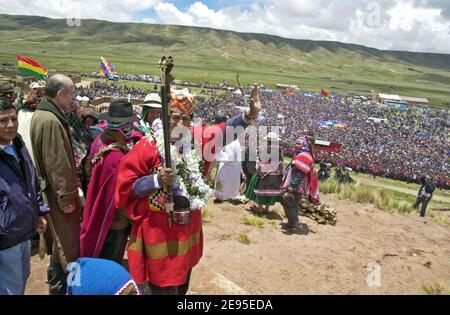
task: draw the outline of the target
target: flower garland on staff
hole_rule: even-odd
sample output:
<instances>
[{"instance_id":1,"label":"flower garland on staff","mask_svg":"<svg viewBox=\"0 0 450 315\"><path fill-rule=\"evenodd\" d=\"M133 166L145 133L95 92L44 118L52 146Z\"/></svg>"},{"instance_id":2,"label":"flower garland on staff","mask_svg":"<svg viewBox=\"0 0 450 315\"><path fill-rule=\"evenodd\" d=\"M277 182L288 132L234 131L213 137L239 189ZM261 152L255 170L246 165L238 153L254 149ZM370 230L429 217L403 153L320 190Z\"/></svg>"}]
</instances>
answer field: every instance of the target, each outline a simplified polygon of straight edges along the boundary
<instances>
[{"instance_id":1,"label":"flower garland on staff","mask_svg":"<svg viewBox=\"0 0 450 315\"><path fill-rule=\"evenodd\" d=\"M193 149L185 150L184 151L182 156L175 145L171 145L171 152L172 164L176 170L176 180L172 188L175 196L183 196L189 199L191 205L191 209L201 209L205 208L213 192L209 186L205 182L202 176L202 159L200 155L200 150L196 144ZM165 154L164 145L164 137L162 125L157 123L153 125L154 131L153 135L148 135L150 140L155 140L162 163L164 165ZM188 147L190 148L190 142Z\"/></svg>"}]
</instances>

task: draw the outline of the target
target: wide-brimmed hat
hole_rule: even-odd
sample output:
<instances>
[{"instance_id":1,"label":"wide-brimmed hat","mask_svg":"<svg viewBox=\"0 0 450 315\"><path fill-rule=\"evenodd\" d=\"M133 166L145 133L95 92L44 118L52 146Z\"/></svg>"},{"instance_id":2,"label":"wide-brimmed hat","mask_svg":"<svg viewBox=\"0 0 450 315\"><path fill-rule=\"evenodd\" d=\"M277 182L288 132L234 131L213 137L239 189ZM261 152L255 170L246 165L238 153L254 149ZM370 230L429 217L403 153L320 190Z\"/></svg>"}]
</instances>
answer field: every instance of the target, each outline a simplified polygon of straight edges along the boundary
<instances>
[{"instance_id":1,"label":"wide-brimmed hat","mask_svg":"<svg viewBox=\"0 0 450 315\"><path fill-rule=\"evenodd\" d=\"M131 103L123 100L119 100L111 103L109 107L108 112L104 113L99 116L99 120L106 120L112 122L118 122L122 123L137 122L140 120L133 111L133 107Z\"/></svg>"},{"instance_id":2,"label":"wide-brimmed hat","mask_svg":"<svg viewBox=\"0 0 450 315\"><path fill-rule=\"evenodd\" d=\"M14 92L14 85L12 83L8 82L0 82L0 93L3 93Z\"/></svg>"},{"instance_id":3,"label":"wide-brimmed hat","mask_svg":"<svg viewBox=\"0 0 450 315\"><path fill-rule=\"evenodd\" d=\"M162 108L162 104L161 97L156 93L152 93L150 94L149 94L145 97L143 106L154 108L158 108L160 109Z\"/></svg>"},{"instance_id":4,"label":"wide-brimmed hat","mask_svg":"<svg viewBox=\"0 0 450 315\"><path fill-rule=\"evenodd\" d=\"M37 82L32 82L30 85L30 89L41 89L45 88L45 82L41 81Z\"/></svg>"}]
</instances>

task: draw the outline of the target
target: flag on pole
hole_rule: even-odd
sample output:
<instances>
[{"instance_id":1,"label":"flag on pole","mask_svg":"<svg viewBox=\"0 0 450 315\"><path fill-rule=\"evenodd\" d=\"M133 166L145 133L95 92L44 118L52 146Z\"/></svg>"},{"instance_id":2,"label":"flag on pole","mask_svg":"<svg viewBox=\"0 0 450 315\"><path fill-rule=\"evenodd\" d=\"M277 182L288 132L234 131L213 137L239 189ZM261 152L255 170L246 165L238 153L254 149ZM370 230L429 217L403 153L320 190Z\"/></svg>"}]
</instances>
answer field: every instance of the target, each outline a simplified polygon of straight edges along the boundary
<instances>
[{"instance_id":1,"label":"flag on pole","mask_svg":"<svg viewBox=\"0 0 450 315\"><path fill-rule=\"evenodd\" d=\"M324 97L329 97L330 95L330 94L327 90L323 89L321 89L321 95Z\"/></svg>"},{"instance_id":2,"label":"flag on pole","mask_svg":"<svg viewBox=\"0 0 450 315\"><path fill-rule=\"evenodd\" d=\"M18 70L20 75L25 76L33 76L39 79L43 80L47 77L48 73L48 70L33 59L18 54L17 56L18 60Z\"/></svg>"},{"instance_id":3,"label":"flag on pole","mask_svg":"<svg viewBox=\"0 0 450 315\"><path fill-rule=\"evenodd\" d=\"M115 68L113 64L107 59L103 57L101 57L100 71L105 78L112 78Z\"/></svg>"}]
</instances>

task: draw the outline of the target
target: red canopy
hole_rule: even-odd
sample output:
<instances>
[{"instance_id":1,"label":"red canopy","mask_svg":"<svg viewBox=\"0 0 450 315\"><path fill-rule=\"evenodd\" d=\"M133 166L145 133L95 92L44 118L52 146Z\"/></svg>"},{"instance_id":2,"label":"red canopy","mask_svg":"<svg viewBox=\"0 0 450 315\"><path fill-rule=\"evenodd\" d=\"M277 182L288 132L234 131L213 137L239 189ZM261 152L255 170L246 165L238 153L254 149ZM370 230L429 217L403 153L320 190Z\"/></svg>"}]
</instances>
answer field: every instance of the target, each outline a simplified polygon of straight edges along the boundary
<instances>
[{"instance_id":1,"label":"red canopy","mask_svg":"<svg viewBox=\"0 0 450 315\"><path fill-rule=\"evenodd\" d=\"M342 148L342 144L335 143L331 143L328 145L323 145L315 144L314 146L314 150L319 151L325 151L331 153L340 153Z\"/></svg>"}]
</instances>

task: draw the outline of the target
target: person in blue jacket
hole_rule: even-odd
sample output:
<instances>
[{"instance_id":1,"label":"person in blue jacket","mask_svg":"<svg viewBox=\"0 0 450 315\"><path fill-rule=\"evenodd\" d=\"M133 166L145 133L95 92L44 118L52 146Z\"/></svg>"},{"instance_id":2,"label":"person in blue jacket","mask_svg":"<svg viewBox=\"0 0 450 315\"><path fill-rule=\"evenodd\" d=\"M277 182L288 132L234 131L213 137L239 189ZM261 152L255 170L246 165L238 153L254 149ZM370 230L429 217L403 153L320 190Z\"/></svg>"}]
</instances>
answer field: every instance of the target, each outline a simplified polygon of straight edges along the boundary
<instances>
[{"instance_id":1,"label":"person in blue jacket","mask_svg":"<svg viewBox=\"0 0 450 315\"><path fill-rule=\"evenodd\" d=\"M21 137L18 133L18 122L16 109L10 101L4 98L0 98L0 295L23 295L30 272L31 239L35 235L36 230L40 233L44 233L47 227L47 222L44 215L50 211L42 199L34 165Z\"/></svg>"}]
</instances>

